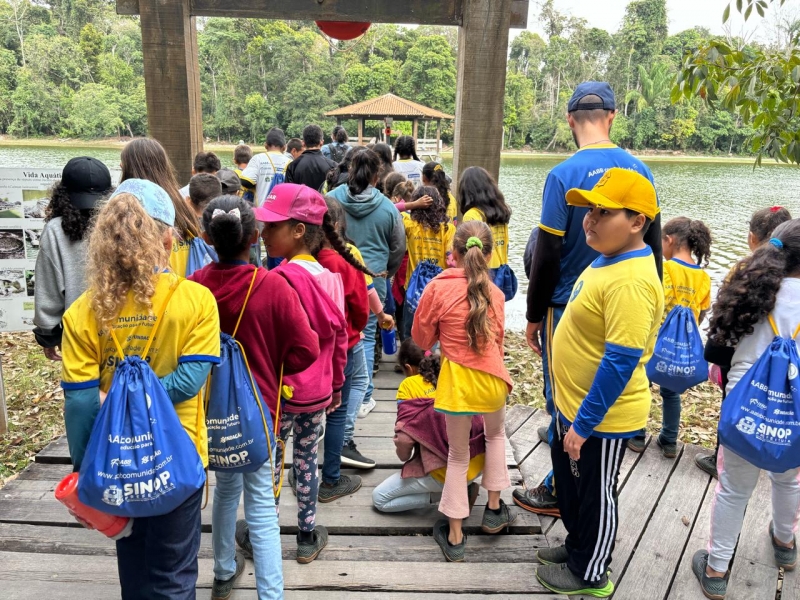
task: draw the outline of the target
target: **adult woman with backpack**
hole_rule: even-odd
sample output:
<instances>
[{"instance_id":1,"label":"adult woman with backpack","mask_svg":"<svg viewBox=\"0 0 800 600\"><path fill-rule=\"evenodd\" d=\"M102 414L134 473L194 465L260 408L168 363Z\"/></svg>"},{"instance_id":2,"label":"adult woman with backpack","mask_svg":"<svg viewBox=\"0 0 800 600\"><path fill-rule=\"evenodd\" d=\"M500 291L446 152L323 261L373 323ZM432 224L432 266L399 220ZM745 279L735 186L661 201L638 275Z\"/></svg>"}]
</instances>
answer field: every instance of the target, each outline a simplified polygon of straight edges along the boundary
<instances>
[{"instance_id":1,"label":"adult woman with backpack","mask_svg":"<svg viewBox=\"0 0 800 600\"><path fill-rule=\"evenodd\" d=\"M334 127L331 136L332 142L323 146L321 149L323 156L332 160L337 164L341 163L351 146L347 143L349 139L347 132L342 126L338 125Z\"/></svg>"}]
</instances>

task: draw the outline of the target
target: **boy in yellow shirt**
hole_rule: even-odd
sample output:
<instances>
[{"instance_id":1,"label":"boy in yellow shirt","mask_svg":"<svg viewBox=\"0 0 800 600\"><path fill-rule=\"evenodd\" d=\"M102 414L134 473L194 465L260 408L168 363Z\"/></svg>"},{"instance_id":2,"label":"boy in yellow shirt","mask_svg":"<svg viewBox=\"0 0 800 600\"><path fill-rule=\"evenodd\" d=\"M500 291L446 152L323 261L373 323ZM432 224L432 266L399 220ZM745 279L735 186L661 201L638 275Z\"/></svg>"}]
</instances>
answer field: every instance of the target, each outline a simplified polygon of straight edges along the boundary
<instances>
[{"instance_id":1,"label":"boy in yellow shirt","mask_svg":"<svg viewBox=\"0 0 800 600\"><path fill-rule=\"evenodd\" d=\"M611 168L590 191L573 189L565 196L570 205L590 208L583 222L587 244L601 254L578 278L553 341L553 364L556 431L551 450L561 516L568 533L564 546L539 551L538 556L544 566L537 569L537 578L547 588L559 594L609 597L615 589L607 574L617 530L617 478L628 440L646 425L651 399L645 367L652 354L664 307L664 294L650 248L642 239L659 212L655 190L645 177L629 169Z\"/></svg>"}]
</instances>

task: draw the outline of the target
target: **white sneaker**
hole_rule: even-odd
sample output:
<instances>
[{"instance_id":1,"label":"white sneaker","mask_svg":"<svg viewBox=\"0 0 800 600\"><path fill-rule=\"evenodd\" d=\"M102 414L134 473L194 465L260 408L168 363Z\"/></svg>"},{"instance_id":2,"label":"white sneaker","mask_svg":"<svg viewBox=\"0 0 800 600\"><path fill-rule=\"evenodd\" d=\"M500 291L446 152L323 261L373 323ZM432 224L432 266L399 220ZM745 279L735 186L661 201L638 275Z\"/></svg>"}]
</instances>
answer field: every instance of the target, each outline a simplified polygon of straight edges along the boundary
<instances>
[{"instance_id":1,"label":"white sneaker","mask_svg":"<svg viewBox=\"0 0 800 600\"><path fill-rule=\"evenodd\" d=\"M358 418L365 418L376 406L376 402L374 398L370 398L369 402L363 403L359 409Z\"/></svg>"}]
</instances>

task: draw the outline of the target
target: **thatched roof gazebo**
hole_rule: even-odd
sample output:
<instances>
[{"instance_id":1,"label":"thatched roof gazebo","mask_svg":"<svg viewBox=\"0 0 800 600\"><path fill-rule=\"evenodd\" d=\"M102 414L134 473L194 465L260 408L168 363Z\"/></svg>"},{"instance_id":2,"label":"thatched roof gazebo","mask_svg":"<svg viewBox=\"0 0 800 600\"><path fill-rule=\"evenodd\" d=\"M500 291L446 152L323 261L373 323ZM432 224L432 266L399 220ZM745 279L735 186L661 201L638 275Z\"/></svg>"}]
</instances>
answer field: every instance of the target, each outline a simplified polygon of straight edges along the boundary
<instances>
[{"instance_id":1,"label":"thatched roof gazebo","mask_svg":"<svg viewBox=\"0 0 800 600\"><path fill-rule=\"evenodd\" d=\"M454 116L400 97L390 93L381 96L327 112L325 116L336 117L338 125L345 119L356 119L358 123L358 142L360 146L363 142L365 121L370 120L382 121L389 116L395 121L412 121L412 135L416 141L418 137L418 127L420 121L436 121L436 150L439 151L441 136L441 120L454 120Z\"/></svg>"}]
</instances>

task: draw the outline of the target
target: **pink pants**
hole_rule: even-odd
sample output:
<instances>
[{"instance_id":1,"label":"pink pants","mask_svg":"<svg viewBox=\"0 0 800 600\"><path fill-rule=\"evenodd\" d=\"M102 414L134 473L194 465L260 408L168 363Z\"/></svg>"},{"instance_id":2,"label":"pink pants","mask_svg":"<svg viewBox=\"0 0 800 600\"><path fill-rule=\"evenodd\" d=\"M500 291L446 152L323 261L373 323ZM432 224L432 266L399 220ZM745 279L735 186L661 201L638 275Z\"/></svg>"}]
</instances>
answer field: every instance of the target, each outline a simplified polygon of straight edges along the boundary
<instances>
[{"instance_id":1,"label":"pink pants","mask_svg":"<svg viewBox=\"0 0 800 600\"><path fill-rule=\"evenodd\" d=\"M439 509L445 515L450 518L463 519L469 516L467 484L467 474L470 460L469 451L469 439L471 430L472 416L467 416L445 415L449 449L445 482ZM505 405L500 410L484 415L486 452L484 469L482 477L482 486L489 491L501 491L511 486L505 458Z\"/></svg>"}]
</instances>

